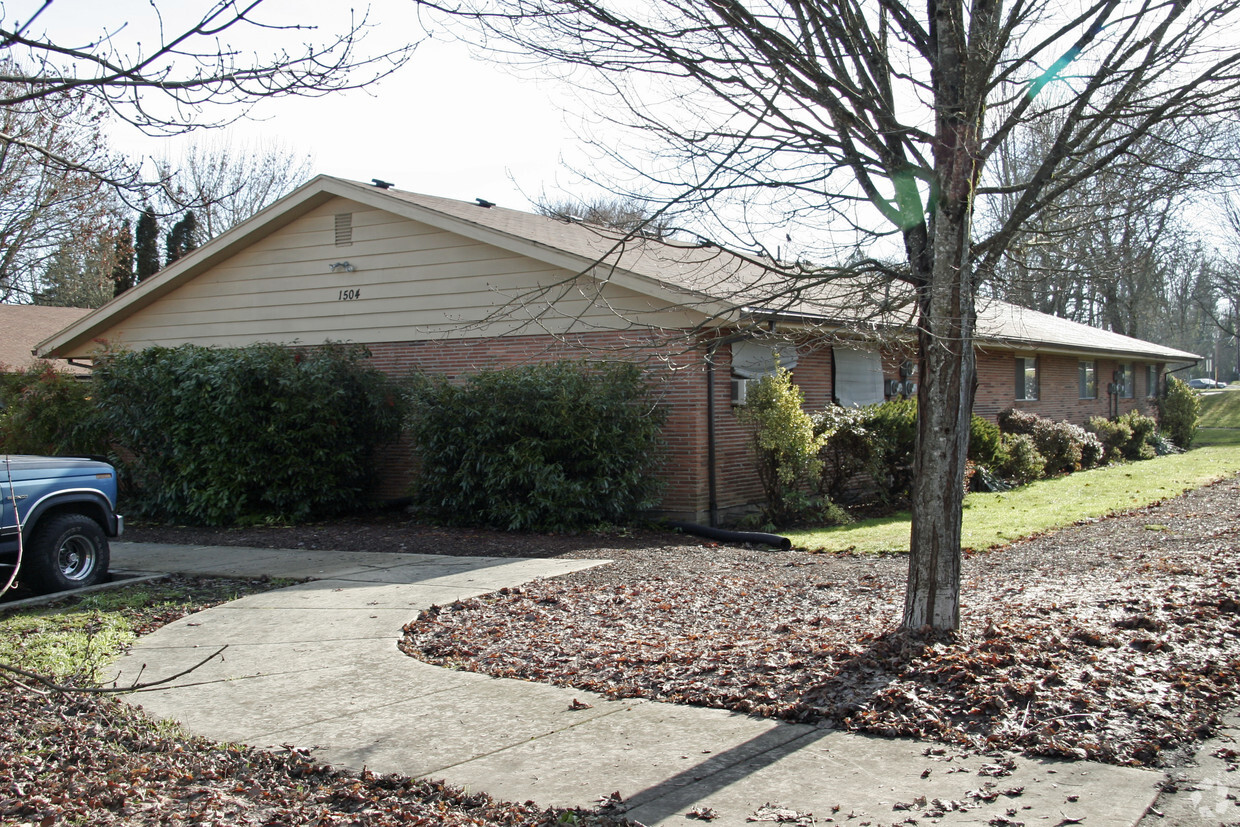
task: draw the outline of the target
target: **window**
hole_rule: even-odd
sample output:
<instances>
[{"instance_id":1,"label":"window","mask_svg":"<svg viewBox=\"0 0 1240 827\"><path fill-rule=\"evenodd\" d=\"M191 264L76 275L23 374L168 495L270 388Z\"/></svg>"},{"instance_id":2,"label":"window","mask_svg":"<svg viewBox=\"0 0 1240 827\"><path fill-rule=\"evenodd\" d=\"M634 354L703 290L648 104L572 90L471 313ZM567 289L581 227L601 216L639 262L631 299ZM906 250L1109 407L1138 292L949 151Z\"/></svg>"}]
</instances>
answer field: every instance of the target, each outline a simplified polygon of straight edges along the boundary
<instances>
[{"instance_id":1,"label":"window","mask_svg":"<svg viewBox=\"0 0 1240 827\"><path fill-rule=\"evenodd\" d=\"M1098 390L1097 377L1097 363L1093 361L1080 361L1078 367L1079 395L1080 399L1096 399Z\"/></svg>"},{"instance_id":2,"label":"window","mask_svg":"<svg viewBox=\"0 0 1240 827\"><path fill-rule=\"evenodd\" d=\"M1116 392L1120 398L1133 398L1135 395L1135 375L1133 365L1129 363L1119 365L1115 373Z\"/></svg>"},{"instance_id":3,"label":"window","mask_svg":"<svg viewBox=\"0 0 1240 827\"><path fill-rule=\"evenodd\" d=\"M883 402L885 398L881 358L878 352L874 351L839 347L834 347L833 352L834 381L833 383L834 395L839 404L846 406L860 406Z\"/></svg>"},{"instance_id":4,"label":"window","mask_svg":"<svg viewBox=\"0 0 1240 827\"><path fill-rule=\"evenodd\" d=\"M1039 388L1038 365L1036 356L1016 356L1015 361L1015 399L1020 400L1037 400L1039 396Z\"/></svg>"},{"instance_id":5,"label":"window","mask_svg":"<svg viewBox=\"0 0 1240 827\"><path fill-rule=\"evenodd\" d=\"M340 213L335 215L335 246L351 246L352 242L352 213Z\"/></svg>"},{"instance_id":6,"label":"window","mask_svg":"<svg viewBox=\"0 0 1240 827\"><path fill-rule=\"evenodd\" d=\"M799 364L795 344L783 342L740 341L732 344L732 361L731 370L734 375L747 379L757 379L763 376L774 374L777 368L793 369Z\"/></svg>"},{"instance_id":7,"label":"window","mask_svg":"<svg viewBox=\"0 0 1240 827\"><path fill-rule=\"evenodd\" d=\"M1149 397L1156 397L1158 394L1158 373L1156 367L1152 365L1145 366L1146 380L1146 395Z\"/></svg>"}]
</instances>

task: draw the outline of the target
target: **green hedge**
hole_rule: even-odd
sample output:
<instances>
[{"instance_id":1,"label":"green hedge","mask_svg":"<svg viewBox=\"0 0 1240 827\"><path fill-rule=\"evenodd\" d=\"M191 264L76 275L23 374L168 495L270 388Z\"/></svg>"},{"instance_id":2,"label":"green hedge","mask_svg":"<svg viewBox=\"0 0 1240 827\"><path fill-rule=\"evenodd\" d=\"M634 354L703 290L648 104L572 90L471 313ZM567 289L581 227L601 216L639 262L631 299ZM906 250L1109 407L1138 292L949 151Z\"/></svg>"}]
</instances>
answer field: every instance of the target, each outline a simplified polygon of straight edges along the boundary
<instances>
[{"instance_id":1,"label":"green hedge","mask_svg":"<svg viewBox=\"0 0 1240 827\"><path fill-rule=\"evenodd\" d=\"M476 373L458 385L441 378L421 377L413 390L409 430L422 467L412 491L417 508L427 517L446 524L486 526L509 530L568 531L605 523L622 523L657 502L664 410L655 403L640 367L626 363L560 362Z\"/></svg>"},{"instance_id":2,"label":"green hedge","mask_svg":"<svg viewBox=\"0 0 1240 827\"><path fill-rule=\"evenodd\" d=\"M20 373L0 373L0 452L16 454L63 455L102 455L108 452L108 444L94 417L95 405L91 395L91 383L85 379L58 371L49 363L40 362Z\"/></svg>"},{"instance_id":3,"label":"green hedge","mask_svg":"<svg viewBox=\"0 0 1240 827\"><path fill-rule=\"evenodd\" d=\"M304 521L348 512L364 504L373 481L373 456L377 446L396 439L403 416L403 398L396 385L384 375L365 366L366 351L361 347L337 345L300 349L264 344L228 350L186 345L107 354L98 361L94 379L100 419L122 457L133 498L129 508L147 516L211 525Z\"/></svg>"}]
</instances>

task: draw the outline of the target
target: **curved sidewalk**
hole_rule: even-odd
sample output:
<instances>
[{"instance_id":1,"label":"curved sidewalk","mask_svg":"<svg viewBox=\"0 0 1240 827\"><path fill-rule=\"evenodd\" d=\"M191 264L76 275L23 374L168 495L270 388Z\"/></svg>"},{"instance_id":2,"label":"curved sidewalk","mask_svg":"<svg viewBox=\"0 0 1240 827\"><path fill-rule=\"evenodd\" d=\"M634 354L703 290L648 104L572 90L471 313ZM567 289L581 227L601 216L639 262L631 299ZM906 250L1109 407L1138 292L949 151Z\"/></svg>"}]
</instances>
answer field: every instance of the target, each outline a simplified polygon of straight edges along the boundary
<instances>
[{"instance_id":1,"label":"curved sidewalk","mask_svg":"<svg viewBox=\"0 0 1240 827\"><path fill-rule=\"evenodd\" d=\"M765 804L812 814L820 822L888 824L923 815L932 802L976 802L975 790L994 800L941 817L939 824L993 823L1127 825L1137 822L1155 797L1162 773L1087 763L1040 761L1017 756L1012 774L996 778L982 771L994 758L928 755L923 741L876 738L713 710L636 700L617 701L575 690L438 668L407 657L395 648L402 626L424 608L597 565L601 561L447 557L428 555L302 551L115 543L113 569L245 576L314 577L312 582L248 597L185 618L143 638L118 665L118 684L159 679L189 667L224 645L223 654L164 689L129 696L153 715L177 719L194 732L227 742L312 748L317 759L359 770L436 778L502 799L591 808L615 791L624 799L627 816L648 825L685 823L689 811L708 806L720 815L712 824L740 827Z\"/></svg>"}]
</instances>

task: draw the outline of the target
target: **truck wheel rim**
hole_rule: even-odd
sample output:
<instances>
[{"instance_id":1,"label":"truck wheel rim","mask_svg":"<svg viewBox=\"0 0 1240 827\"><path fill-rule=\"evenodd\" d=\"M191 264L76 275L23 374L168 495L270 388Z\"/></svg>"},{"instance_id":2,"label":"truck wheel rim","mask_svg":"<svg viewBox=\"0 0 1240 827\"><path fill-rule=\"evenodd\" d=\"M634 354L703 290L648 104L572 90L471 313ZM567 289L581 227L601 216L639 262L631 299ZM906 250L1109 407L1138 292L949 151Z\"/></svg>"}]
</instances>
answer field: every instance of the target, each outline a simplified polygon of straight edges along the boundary
<instances>
[{"instance_id":1,"label":"truck wheel rim","mask_svg":"<svg viewBox=\"0 0 1240 827\"><path fill-rule=\"evenodd\" d=\"M60 571L65 578L71 580L79 580L89 575L95 566L96 554L94 544L84 537L75 536L67 539L61 544L58 554L58 560Z\"/></svg>"}]
</instances>

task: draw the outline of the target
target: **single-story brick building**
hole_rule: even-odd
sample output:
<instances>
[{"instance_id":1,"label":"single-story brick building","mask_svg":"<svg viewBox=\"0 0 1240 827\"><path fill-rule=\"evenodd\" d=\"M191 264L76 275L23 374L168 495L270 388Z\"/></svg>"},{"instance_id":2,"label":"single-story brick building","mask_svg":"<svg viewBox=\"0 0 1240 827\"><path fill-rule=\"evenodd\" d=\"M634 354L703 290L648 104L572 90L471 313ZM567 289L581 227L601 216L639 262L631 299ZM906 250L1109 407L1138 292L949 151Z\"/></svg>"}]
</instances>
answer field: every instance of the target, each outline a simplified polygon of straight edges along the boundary
<instances>
[{"instance_id":1,"label":"single-story brick building","mask_svg":"<svg viewBox=\"0 0 1240 827\"><path fill-rule=\"evenodd\" d=\"M857 293L837 284L794 289L760 262L704 244L625 237L603 228L498 207L483 200L464 202L321 176L39 345L42 355L88 359L103 343L137 349L152 345L239 346L263 341L309 345L331 340L366 344L377 367L397 375L417 369L453 376L490 367L562 357L644 360L668 408L665 512L696 520L753 502L760 492L733 405L743 404L746 381L782 365L792 368L809 407L876 402L911 390L916 368L904 357L909 332L896 323L858 316ZM979 309L977 412L990 417L1012 405L1080 423L1114 405L1146 409L1167 364L1197 359L1187 353L992 301ZM408 463L398 450L390 458L388 495L400 492Z\"/></svg>"}]
</instances>

